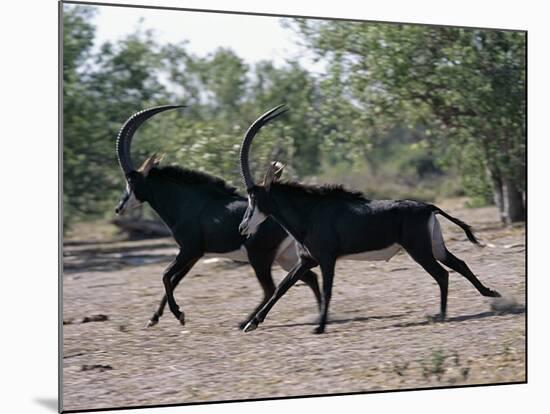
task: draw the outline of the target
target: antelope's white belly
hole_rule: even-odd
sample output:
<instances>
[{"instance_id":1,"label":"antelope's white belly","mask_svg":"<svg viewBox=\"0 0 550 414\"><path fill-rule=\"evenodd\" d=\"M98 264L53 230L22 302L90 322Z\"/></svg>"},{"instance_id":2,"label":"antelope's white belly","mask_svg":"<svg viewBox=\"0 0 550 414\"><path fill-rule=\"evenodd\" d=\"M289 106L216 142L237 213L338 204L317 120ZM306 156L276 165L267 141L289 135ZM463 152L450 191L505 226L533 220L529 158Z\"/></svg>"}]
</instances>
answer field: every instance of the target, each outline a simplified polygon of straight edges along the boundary
<instances>
[{"instance_id":1,"label":"antelope's white belly","mask_svg":"<svg viewBox=\"0 0 550 414\"><path fill-rule=\"evenodd\" d=\"M371 261L380 261L384 260L389 261L402 247L398 244L392 244L386 248L378 250L368 251L348 255L340 256L339 259L342 260Z\"/></svg>"},{"instance_id":2,"label":"antelope's white belly","mask_svg":"<svg viewBox=\"0 0 550 414\"><path fill-rule=\"evenodd\" d=\"M282 241L278 248L276 255L275 262L281 266L285 271L290 271L297 263L299 258L296 244L293 238L289 236Z\"/></svg>"},{"instance_id":3,"label":"antelope's white belly","mask_svg":"<svg viewBox=\"0 0 550 414\"><path fill-rule=\"evenodd\" d=\"M224 253L215 253L211 252L204 254L203 258L225 258L230 259L241 262L249 262L247 251L243 244L239 249L232 251Z\"/></svg>"}]
</instances>

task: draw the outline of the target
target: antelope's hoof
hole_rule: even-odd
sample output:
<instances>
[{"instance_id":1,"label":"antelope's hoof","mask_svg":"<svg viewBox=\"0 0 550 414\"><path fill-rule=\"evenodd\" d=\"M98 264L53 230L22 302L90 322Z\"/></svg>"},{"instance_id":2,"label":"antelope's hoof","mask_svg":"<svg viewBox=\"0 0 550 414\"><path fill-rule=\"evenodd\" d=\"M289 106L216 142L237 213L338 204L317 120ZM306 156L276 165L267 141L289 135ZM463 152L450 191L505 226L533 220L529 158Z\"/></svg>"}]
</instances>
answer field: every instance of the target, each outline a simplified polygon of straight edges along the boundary
<instances>
[{"instance_id":1,"label":"antelope's hoof","mask_svg":"<svg viewBox=\"0 0 550 414\"><path fill-rule=\"evenodd\" d=\"M258 327L258 321L256 320L250 320L245 326L243 330L246 333L250 332L254 330Z\"/></svg>"},{"instance_id":2,"label":"antelope's hoof","mask_svg":"<svg viewBox=\"0 0 550 414\"><path fill-rule=\"evenodd\" d=\"M184 326L185 326L185 314L182 312L179 317L178 319L181 325Z\"/></svg>"},{"instance_id":3,"label":"antelope's hoof","mask_svg":"<svg viewBox=\"0 0 550 414\"><path fill-rule=\"evenodd\" d=\"M325 329L325 327L319 326L317 327L313 330L314 335L315 334L320 334L324 333Z\"/></svg>"},{"instance_id":4,"label":"antelope's hoof","mask_svg":"<svg viewBox=\"0 0 550 414\"><path fill-rule=\"evenodd\" d=\"M488 292L487 296L492 297L502 297L502 295L496 291L491 289L489 289Z\"/></svg>"},{"instance_id":5,"label":"antelope's hoof","mask_svg":"<svg viewBox=\"0 0 550 414\"><path fill-rule=\"evenodd\" d=\"M156 319L152 319L150 320L149 320L146 326L148 328L152 327L158 324L158 319L154 320Z\"/></svg>"}]
</instances>

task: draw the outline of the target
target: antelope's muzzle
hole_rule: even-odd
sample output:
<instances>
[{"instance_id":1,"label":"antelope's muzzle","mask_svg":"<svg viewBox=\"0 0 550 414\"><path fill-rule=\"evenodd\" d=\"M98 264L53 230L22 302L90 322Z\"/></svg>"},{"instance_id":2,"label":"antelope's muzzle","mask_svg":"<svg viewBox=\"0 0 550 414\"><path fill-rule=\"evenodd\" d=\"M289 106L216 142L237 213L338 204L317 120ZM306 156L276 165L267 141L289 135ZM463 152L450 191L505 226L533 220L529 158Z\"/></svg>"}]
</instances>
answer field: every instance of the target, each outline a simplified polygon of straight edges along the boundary
<instances>
[{"instance_id":1,"label":"antelope's muzzle","mask_svg":"<svg viewBox=\"0 0 550 414\"><path fill-rule=\"evenodd\" d=\"M121 199L115 209L115 213L118 215L123 215L126 209L126 205L130 197L130 193L126 192L125 192L124 196Z\"/></svg>"}]
</instances>

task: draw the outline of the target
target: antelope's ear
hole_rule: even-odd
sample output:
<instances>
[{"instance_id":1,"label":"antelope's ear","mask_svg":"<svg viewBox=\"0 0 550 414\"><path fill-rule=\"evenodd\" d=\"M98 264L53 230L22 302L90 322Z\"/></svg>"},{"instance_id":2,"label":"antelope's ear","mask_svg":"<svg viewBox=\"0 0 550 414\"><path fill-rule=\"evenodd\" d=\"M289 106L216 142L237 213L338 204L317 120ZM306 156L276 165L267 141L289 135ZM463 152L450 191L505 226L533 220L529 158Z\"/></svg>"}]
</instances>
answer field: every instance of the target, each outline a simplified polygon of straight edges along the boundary
<instances>
[{"instance_id":1,"label":"antelope's ear","mask_svg":"<svg viewBox=\"0 0 550 414\"><path fill-rule=\"evenodd\" d=\"M278 161L271 163L266 172L263 183L267 191L270 191L270 187L273 182L278 180L281 176L285 165Z\"/></svg>"},{"instance_id":2,"label":"antelope's ear","mask_svg":"<svg viewBox=\"0 0 550 414\"><path fill-rule=\"evenodd\" d=\"M142 165L140 166L138 170L143 176L147 176L152 168L158 166L162 160L164 156L164 154L160 154L154 153L144 161Z\"/></svg>"},{"instance_id":3,"label":"antelope's ear","mask_svg":"<svg viewBox=\"0 0 550 414\"><path fill-rule=\"evenodd\" d=\"M274 175L274 181L275 181L279 180L281 176L286 165L278 161L276 161L271 164L275 170Z\"/></svg>"}]
</instances>

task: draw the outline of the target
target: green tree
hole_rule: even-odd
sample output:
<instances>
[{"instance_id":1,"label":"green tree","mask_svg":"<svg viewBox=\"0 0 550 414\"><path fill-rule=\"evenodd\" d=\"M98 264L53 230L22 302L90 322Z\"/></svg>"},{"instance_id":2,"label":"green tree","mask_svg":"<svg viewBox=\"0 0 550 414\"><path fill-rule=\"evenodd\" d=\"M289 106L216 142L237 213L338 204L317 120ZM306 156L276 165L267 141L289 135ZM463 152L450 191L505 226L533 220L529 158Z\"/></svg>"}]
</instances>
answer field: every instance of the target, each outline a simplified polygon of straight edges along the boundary
<instances>
[{"instance_id":1,"label":"green tree","mask_svg":"<svg viewBox=\"0 0 550 414\"><path fill-rule=\"evenodd\" d=\"M428 142L442 152L460 168L469 190L483 191L488 183L492 186L495 201L505 222L524 220L525 159L525 33L485 30L404 25L297 20L297 28L309 46L332 64L329 76L341 82L340 96L352 103L358 112L372 119L366 125L379 130L387 129L405 122L411 128L424 124Z\"/></svg>"},{"instance_id":2,"label":"green tree","mask_svg":"<svg viewBox=\"0 0 550 414\"><path fill-rule=\"evenodd\" d=\"M71 220L101 216L112 209L113 202L120 191L122 180L116 161L114 150L115 137L122 123L133 112L152 104L166 95L157 79L158 51L149 33L136 33L115 44L103 44L99 52L94 52L93 46L95 32L93 24L94 9L82 6L65 6L63 16L63 39L64 43L63 68L63 109L64 113L63 132L63 165L64 225L69 225Z\"/></svg>"},{"instance_id":3,"label":"green tree","mask_svg":"<svg viewBox=\"0 0 550 414\"><path fill-rule=\"evenodd\" d=\"M205 57L197 57L187 52L185 43L160 46L154 39L154 33L138 30L119 41L94 46L94 9L82 6L65 6L63 15L64 31L64 87L63 91L64 115L64 223L67 228L72 221L85 220L112 215L112 210L125 184L115 156L115 138L123 122L133 113L143 108L157 104L182 103L187 105L186 110L167 113L154 122L146 123L139 131L132 149L134 162L138 163L153 152L166 152L165 164L176 164L218 175L235 185L241 184L237 161L240 142L246 128L262 112L274 103L265 102L266 107L252 103L255 97L249 94L251 80L248 66L231 50L220 49ZM262 132L261 144L256 146L252 158L253 166L262 171L274 155L291 162L294 154L294 129L283 123L274 123L272 127Z\"/></svg>"},{"instance_id":4,"label":"green tree","mask_svg":"<svg viewBox=\"0 0 550 414\"><path fill-rule=\"evenodd\" d=\"M295 61L289 62L286 66L279 68L274 66L272 62L264 61L254 65L253 80L249 90L249 95L246 105L246 113L250 119L278 104L285 103L290 110L284 117L284 123L293 139L293 167L298 175L303 176L317 173L319 166L319 159L320 155L318 142L319 136L315 134L314 128L320 120L320 115L315 108L315 102L318 96L318 91L315 81L312 76ZM283 154L274 153L272 158L276 158ZM270 128L278 128L275 122ZM278 146L283 151L283 142ZM289 163L290 159L286 160L281 160Z\"/></svg>"},{"instance_id":5,"label":"green tree","mask_svg":"<svg viewBox=\"0 0 550 414\"><path fill-rule=\"evenodd\" d=\"M63 20L63 129L64 136L63 145L63 164L64 226L67 227L72 219L82 210L76 198L90 182L86 182L86 175L81 172L81 164L83 157L79 152L79 148L82 144L83 140L81 133L84 124L87 124L86 115L80 110L87 102L85 85L80 80L85 76L83 73L90 55L95 33L95 27L89 22L94 14L94 9L83 7L84 8L64 9Z\"/></svg>"}]
</instances>

